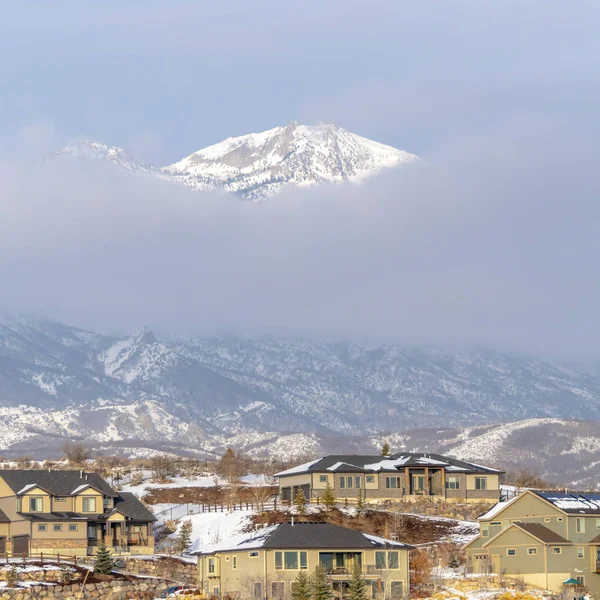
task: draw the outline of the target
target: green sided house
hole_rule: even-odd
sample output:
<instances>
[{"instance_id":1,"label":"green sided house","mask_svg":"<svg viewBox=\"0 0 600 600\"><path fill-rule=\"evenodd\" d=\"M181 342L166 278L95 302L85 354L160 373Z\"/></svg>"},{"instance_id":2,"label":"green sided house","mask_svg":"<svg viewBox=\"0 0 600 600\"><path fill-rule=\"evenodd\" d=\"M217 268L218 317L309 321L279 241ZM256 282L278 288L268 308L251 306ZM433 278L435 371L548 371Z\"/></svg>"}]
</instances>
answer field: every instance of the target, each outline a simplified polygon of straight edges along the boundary
<instances>
[{"instance_id":1,"label":"green sided house","mask_svg":"<svg viewBox=\"0 0 600 600\"><path fill-rule=\"evenodd\" d=\"M65 554L82 556L94 554L102 542L115 553L126 554L154 554L153 522L157 519L133 494L115 491L98 474L79 471L41 470L0 470L0 556L26 556L30 554Z\"/></svg>"},{"instance_id":2,"label":"green sided house","mask_svg":"<svg viewBox=\"0 0 600 600\"><path fill-rule=\"evenodd\" d=\"M500 479L502 471L437 454L421 453L399 453L391 456L371 455L331 455L283 471L275 475L279 480L280 500L291 503L300 490L308 501L315 501L322 498L328 485L338 500L356 501L359 493L366 502L373 503L389 500L414 500L425 496L433 500L442 500L447 502L478 503L484 502L497 503L500 498Z\"/></svg>"},{"instance_id":3,"label":"green sided house","mask_svg":"<svg viewBox=\"0 0 600 600\"><path fill-rule=\"evenodd\" d=\"M348 586L355 565L359 565L367 586L367 598L402 600L409 597L409 552L412 546L331 524L319 522L292 522L269 526L257 531L240 535L209 546L193 546L189 553L198 555L198 575L201 587L207 596L262 600L290 598L294 581L300 572L313 574L318 564L325 568L334 597L339 598L348 597Z\"/></svg>"},{"instance_id":4,"label":"green sided house","mask_svg":"<svg viewBox=\"0 0 600 600\"><path fill-rule=\"evenodd\" d=\"M468 570L475 573L493 573L509 578L519 579L534 586L560 593L564 582L570 579L576 580L596 596L600 594L600 494L585 494L561 492L528 490L510 501L501 502L479 517L481 534L466 546Z\"/></svg>"}]
</instances>

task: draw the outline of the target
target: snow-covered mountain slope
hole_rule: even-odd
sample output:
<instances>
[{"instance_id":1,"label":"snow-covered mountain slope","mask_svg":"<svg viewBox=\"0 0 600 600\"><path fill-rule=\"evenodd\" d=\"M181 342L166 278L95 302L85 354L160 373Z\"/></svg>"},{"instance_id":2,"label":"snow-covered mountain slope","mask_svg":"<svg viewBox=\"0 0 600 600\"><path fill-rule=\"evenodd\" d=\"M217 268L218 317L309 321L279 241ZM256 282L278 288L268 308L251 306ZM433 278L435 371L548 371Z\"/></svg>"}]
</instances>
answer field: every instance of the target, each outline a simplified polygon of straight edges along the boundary
<instances>
[{"instance_id":1,"label":"snow-covered mountain slope","mask_svg":"<svg viewBox=\"0 0 600 600\"><path fill-rule=\"evenodd\" d=\"M256 456L266 454L281 457L309 452L358 452L387 435L393 445L425 450L451 450L467 458L489 462L499 455L516 465L517 457L534 457L529 441L537 440L536 447L547 446L547 431L566 432L560 444L565 457L600 453L599 433L577 419L600 419L600 377L596 371L571 368L523 356L481 348L458 351L407 347L392 344L369 346L350 343L320 343L300 339L220 337L158 340L148 328L123 337L105 336L43 319L0 316L0 452L29 454L59 445L66 438L81 437L105 448L163 448L175 453L209 454L233 444ZM505 440L512 440L520 454L513 455ZM486 425L521 420L521 425ZM470 424L469 430L448 430ZM415 428L430 428L419 435Z\"/></svg>"},{"instance_id":2,"label":"snow-covered mountain slope","mask_svg":"<svg viewBox=\"0 0 600 600\"><path fill-rule=\"evenodd\" d=\"M323 183L359 182L386 169L420 161L415 155L364 138L332 124L302 125L293 122L288 125L263 132L234 137L200 150L173 164L160 168L155 168L139 163L123 149L88 140L57 150L57 156L92 158L109 162L134 172L145 172L182 184L194 190L208 190L223 189L255 200L276 194L285 186L311 186Z\"/></svg>"},{"instance_id":3,"label":"snow-covered mountain slope","mask_svg":"<svg viewBox=\"0 0 600 600\"><path fill-rule=\"evenodd\" d=\"M414 155L364 138L331 124L322 124L307 126L293 122L285 127L278 127L264 132L235 137L201 150L164 169L176 180L194 189L208 189L223 188L229 191L240 193L249 198L256 198L275 194L286 184L308 186L326 182L361 181L383 169L413 162L419 159Z\"/></svg>"},{"instance_id":4,"label":"snow-covered mountain slope","mask_svg":"<svg viewBox=\"0 0 600 600\"><path fill-rule=\"evenodd\" d=\"M126 150L122 148L109 146L102 142L85 139L75 143L64 147L57 150L55 154L58 157L64 157L90 159L99 160L113 164L133 172L154 172L153 168L138 161Z\"/></svg>"}]
</instances>

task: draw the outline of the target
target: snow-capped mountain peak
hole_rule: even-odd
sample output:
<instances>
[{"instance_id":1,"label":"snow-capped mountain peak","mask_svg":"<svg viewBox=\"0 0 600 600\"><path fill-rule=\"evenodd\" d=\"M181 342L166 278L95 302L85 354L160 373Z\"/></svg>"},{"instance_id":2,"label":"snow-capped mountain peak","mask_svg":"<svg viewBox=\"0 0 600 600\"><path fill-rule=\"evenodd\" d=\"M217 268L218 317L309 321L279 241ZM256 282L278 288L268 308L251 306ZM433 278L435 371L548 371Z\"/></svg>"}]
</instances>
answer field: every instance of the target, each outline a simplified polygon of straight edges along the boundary
<instances>
[{"instance_id":1,"label":"snow-capped mountain peak","mask_svg":"<svg viewBox=\"0 0 600 600\"><path fill-rule=\"evenodd\" d=\"M86 139L80 141L61 148L56 151L56 156L63 157L90 159L98 160L111 163L133 172L149 172L153 168L136 160L126 149L115 146L110 146L102 142Z\"/></svg>"},{"instance_id":2,"label":"snow-capped mountain peak","mask_svg":"<svg viewBox=\"0 0 600 600\"><path fill-rule=\"evenodd\" d=\"M196 189L212 189L218 187L253 198L275 195L284 185L308 186L326 182L361 181L385 168L394 167L419 160L415 155L361 137L333 124L301 125L294 121L284 127L276 127L267 131L229 138L224 141L200 150L163 169L178 181Z\"/></svg>"},{"instance_id":3,"label":"snow-capped mountain peak","mask_svg":"<svg viewBox=\"0 0 600 600\"><path fill-rule=\"evenodd\" d=\"M279 126L263 132L233 137L199 150L167 167L155 168L138 162L123 148L109 146L101 142L85 140L56 151L58 156L97 159L112 163L133 172L146 172L184 185L192 190L209 190L222 189L254 200L277 194L285 186L314 186L322 183L359 182L386 169L405 165L419 161L417 156L354 134L334 124L321 123L311 126L291 122L286 126Z\"/></svg>"}]
</instances>

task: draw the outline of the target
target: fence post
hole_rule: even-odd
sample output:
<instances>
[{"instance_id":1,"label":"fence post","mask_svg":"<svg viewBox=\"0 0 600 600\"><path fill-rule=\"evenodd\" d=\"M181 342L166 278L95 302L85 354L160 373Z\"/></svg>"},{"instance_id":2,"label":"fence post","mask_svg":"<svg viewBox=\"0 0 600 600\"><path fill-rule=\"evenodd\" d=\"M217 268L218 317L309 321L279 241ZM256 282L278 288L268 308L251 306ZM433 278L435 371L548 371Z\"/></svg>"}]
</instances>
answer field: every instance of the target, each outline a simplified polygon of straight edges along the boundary
<instances>
[{"instance_id":1,"label":"fence post","mask_svg":"<svg viewBox=\"0 0 600 600\"><path fill-rule=\"evenodd\" d=\"M57 563L60 567L60 553L57 553Z\"/></svg>"}]
</instances>

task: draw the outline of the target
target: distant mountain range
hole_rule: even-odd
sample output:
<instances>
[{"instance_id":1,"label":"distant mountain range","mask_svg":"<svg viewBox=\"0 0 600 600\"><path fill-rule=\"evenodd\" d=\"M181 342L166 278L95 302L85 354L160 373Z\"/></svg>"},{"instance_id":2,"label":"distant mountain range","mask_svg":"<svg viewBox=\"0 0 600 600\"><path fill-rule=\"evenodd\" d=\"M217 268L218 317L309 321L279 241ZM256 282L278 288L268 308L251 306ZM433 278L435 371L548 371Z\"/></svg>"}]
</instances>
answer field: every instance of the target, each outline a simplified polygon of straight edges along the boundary
<instances>
[{"instance_id":1,"label":"distant mountain range","mask_svg":"<svg viewBox=\"0 0 600 600\"><path fill-rule=\"evenodd\" d=\"M600 418L600 376L591 370L575 369L523 356L481 348L458 351L385 345L366 345L351 343L319 343L301 339L221 337L158 340L146 327L127 337L105 336L44 319L0 316L0 453L52 455L65 439L80 438L97 448L137 455L160 450L208 456L232 444L254 455L282 456L335 451L364 451L388 437L396 447L454 452L461 457L506 466L547 454L548 474L561 479L568 465L585 462L568 475L574 482L586 465L600 464L600 433L598 424L576 421ZM488 424L520 420L507 426Z\"/></svg>"},{"instance_id":2,"label":"distant mountain range","mask_svg":"<svg viewBox=\"0 0 600 600\"><path fill-rule=\"evenodd\" d=\"M359 182L383 170L420 161L415 155L361 137L333 124L303 125L293 122L284 127L277 127L267 131L230 138L196 152L171 165L160 167L154 167L137 162L125 149L110 146L98 141L87 140L59 149L55 154L60 157L89 158L109 162L133 172L147 173L182 184L194 190L211 190L220 189L235 193L247 198L257 200L277 194L284 186L311 186L322 183Z\"/></svg>"}]
</instances>

